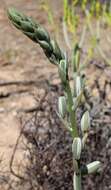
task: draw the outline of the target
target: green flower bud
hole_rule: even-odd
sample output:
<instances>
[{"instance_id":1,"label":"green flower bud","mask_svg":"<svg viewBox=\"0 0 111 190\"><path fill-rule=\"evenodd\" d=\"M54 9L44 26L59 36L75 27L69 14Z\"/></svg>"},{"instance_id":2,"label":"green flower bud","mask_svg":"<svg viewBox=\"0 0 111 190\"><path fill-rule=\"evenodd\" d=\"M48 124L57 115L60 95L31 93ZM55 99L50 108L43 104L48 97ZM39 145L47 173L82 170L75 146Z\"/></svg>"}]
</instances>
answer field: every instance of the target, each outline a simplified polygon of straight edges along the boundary
<instances>
[{"instance_id":1,"label":"green flower bud","mask_svg":"<svg viewBox=\"0 0 111 190\"><path fill-rule=\"evenodd\" d=\"M83 134L86 132L88 132L90 127L90 118L89 111L86 111L83 115L81 119L81 130Z\"/></svg>"},{"instance_id":2,"label":"green flower bud","mask_svg":"<svg viewBox=\"0 0 111 190\"><path fill-rule=\"evenodd\" d=\"M80 138L79 137L75 137L77 138L74 138L73 142L72 147L73 156L75 160L80 160L81 153L82 149L82 142Z\"/></svg>"},{"instance_id":3,"label":"green flower bud","mask_svg":"<svg viewBox=\"0 0 111 190\"><path fill-rule=\"evenodd\" d=\"M67 71L68 69L66 60L61 60L59 66L59 71L60 77L63 83L65 83L67 79Z\"/></svg>"},{"instance_id":4,"label":"green flower bud","mask_svg":"<svg viewBox=\"0 0 111 190\"><path fill-rule=\"evenodd\" d=\"M27 20L27 17L26 16L15 9L13 8L9 8L7 12L10 19L11 20L17 23L20 23L18 22L22 19L23 20Z\"/></svg>"},{"instance_id":5,"label":"green flower bud","mask_svg":"<svg viewBox=\"0 0 111 190\"><path fill-rule=\"evenodd\" d=\"M76 95L79 96L82 90L82 87L81 78L82 77L78 76L76 78L76 85L75 83L76 87Z\"/></svg>"},{"instance_id":6,"label":"green flower bud","mask_svg":"<svg viewBox=\"0 0 111 190\"><path fill-rule=\"evenodd\" d=\"M34 33L22 31L22 32L32 40L35 42L35 34ZM14 25L15 25L15 24L14 23Z\"/></svg>"},{"instance_id":7,"label":"green flower bud","mask_svg":"<svg viewBox=\"0 0 111 190\"><path fill-rule=\"evenodd\" d=\"M11 20L13 18L13 22L14 22L20 25L20 20L19 16L18 16L14 14L13 15L13 16L12 18L10 14L9 17Z\"/></svg>"},{"instance_id":8,"label":"green flower bud","mask_svg":"<svg viewBox=\"0 0 111 190\"><path fill-rule=\"evenodd\" d=\"M58 102L58 107L60 116L63 118L65 117L66 111L67 110L66 107L66 98L64 96L60 96Z\"/></svg>"},{"instance_id":9,"label":"green flower bud","mask_svg":"<svg viewBox=\"0 0 111 190\"><path fill-rule=\"evenodd\" d=\"M80 190L81 188L81 175L79 173L79 175L74 172L73 181L73 186L74 190Z\"/></svg>"},{"instance_id":10,"label":"green flower bud","mask_svg":"<svg viewBox=\"0 0 111 190\"><path fill-rule=\"evenodd\" d=\"M88 174L91 174L96 172L101 166L101 162L99 161L95 161L87 165Z\"/></svg>"},{"instance_id":11,"label":"green flower bud","mask_svg":"<svg viewBox=\"0 0 111 190\"><path fill-rule=\"evenodd\" d=\"M22 21L21 24L22 30L24 30L30 32L34 32L34 30L32 26L29 22L25 21Z\"/></svg>"},{"instance_id":12,"label":"green flower bud","mask_svg":"<svg viewBox=\"0 0 111 190\"><path fill-rule=\"evenodd\" d=\"M38 41L40 45L45 51L50 53L52 50L51 46L45 41L39 41L38 39Z\"/></svg>"},{"instance_id":13,"label":"green flower bud","mask_svg":"<svg viewBox=\"0 0 111 190\"><path fill-rule=\"evenodd\" d=\"M50 42L50 37L47 31L42 27L38 27L38 29L34 32L38 34L37 35L38 40L43 40L48 42L49 44Z\"/></svg>"},{"instance_id":14,"label":"green flower bud","mask_svg":"<svg viewBox=\"0 0 111 190\"><path fill-rule=\"evenodd\" d=\"M80 48L78 43L76 43L74 47L72 60L73 66L74 73L75 72L77 72L79 67L80 57Z\"/></svg>"},{"instance_id":15,"label":"green flower bud","mask_svg":"<svg viewBox=\"0 0 111 190\"><path fill-rule=\"evenodd\" d=\"M64 58L63 52L61 51L56 41L55 40L51 40L51 43L53 50L54 55L60 60Z\"/></svg>"}]
</instances>

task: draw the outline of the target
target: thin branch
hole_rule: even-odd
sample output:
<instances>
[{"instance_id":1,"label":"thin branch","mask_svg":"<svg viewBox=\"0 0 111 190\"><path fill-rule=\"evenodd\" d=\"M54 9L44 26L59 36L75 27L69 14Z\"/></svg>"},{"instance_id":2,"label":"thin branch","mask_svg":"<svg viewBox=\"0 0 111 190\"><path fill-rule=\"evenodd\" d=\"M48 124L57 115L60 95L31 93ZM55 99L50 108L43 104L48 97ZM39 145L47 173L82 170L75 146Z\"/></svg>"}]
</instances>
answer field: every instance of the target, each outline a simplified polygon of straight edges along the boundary
<instances>
[{"instance_id":1,"label":"thin branch","mask_svg":"<svg viewBox=\"0 0 111 190\"><path fill-rule=\"evenodd\" d=\"M18 178L22 180L27 180L22 176L21 176L15 172L13 168L13 164L15 156L15 152L16 153L19 142L22 135L23 130L25 126L26 125L24 125L21 130L19 135L16 141L15 148L14 146L13 152L11 158L9 168L10 166L10 170L12 174L13 175Z\"/></svg>"},{"instance_id":2,"label":"thin branch","mask_svg":"<svg viewBox=\"0 0 111 190\"><path fill-rule=\"evenodd\" d=\"M27 80L21 81L8 81L0 80L0 86L4 86L13 85L30 85L37 84L37 81L36 80L32 80L28 81Z\"/></svg>"},{"instance_id":3,"label":"thin branch","mask_svg":"<svg viewBox=\"0 0 111 190\"><path fill-rule=\"evenodd\" d=\"M11 96L20 94L28 92L27 90L20 90L12 92L0 93L0 99L7 98Z\"/></svg>"}]
</instances>

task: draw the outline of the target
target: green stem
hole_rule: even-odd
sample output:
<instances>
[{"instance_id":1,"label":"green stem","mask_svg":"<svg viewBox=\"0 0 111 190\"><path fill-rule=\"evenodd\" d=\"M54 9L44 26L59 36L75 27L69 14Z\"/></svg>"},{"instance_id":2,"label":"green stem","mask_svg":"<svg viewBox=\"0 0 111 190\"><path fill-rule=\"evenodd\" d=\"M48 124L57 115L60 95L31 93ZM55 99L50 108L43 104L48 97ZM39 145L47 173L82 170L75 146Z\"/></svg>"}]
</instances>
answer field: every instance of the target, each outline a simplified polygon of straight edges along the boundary
<instances>
[{"instance_id":1,"label":"green stem","mask_svg":"<svg viewBox=\"0 0 111 190\"><path fill-rule=\"evenodd\" d=\"M71 126L72 130L72 134L73 138L80 136L78 134L78 132L76 120L76 115L75 111L72 110L73 104L73 99L71 90L68 80L67 83L65 90L67 94L68 102L68 106L70 118Z\"/></svg>"}]
</instances>

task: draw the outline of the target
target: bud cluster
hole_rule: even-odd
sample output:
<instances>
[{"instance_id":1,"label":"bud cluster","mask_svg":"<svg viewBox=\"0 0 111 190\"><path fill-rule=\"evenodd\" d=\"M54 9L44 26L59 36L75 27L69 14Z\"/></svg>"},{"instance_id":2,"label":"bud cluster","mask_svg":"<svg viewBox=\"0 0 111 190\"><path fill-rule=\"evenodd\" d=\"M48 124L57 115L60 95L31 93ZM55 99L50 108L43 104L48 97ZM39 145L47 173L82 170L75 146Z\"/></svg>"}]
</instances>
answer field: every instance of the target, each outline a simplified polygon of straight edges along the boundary
<instances>
[{"instance_id":1,"label":"bud cluster","mask_svg":"<svg viewBox=\"0 0 111 190\"><path fill-rule=\"evenodd\" d=\"M40 45L44 52L46 56L47 56L51 63L58 64L59 64L60 60L63 59L64 59L64 55L60 48L55 40L51 40L49 34L45 28L44 28L38 23L33 19L23 14L12 8L11 7L8 11L8 14L9 18L15 27L20 30L27 36L36 43L38 43Z\"/></svg>"}]
</instances>

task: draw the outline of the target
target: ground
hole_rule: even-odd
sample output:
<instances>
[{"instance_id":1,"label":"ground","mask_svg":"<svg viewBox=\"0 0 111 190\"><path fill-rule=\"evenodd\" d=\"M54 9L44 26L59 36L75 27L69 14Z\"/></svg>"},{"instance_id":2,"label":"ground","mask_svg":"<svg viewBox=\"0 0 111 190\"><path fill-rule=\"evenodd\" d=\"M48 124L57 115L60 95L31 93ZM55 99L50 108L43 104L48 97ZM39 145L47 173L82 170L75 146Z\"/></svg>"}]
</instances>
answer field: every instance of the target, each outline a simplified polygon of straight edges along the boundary
<instances>
[{"instance_id":1,"label":"ground","mask_svg":"<svg viewBox=\"0 0 111 190\"><path fill-rule=\"evenodd\" d=\"M0 3L0 61L0 119L1 123L0 144L0 155L1 165L0 170L2 170L2 173L9 171L9 164L15 144L20 132L22 125L20 121L21 116L27 117L27 113L31 112L37 108L37 103L40 99L44 92L47 87L47 81L51 81L51 85L55 86L60 83L57 72L57 68L49 63L49 62L38 45L37 45L32 42L19 31L14 28L9 21L7 15L6 9L11 6L13 6L36 19L43 25L52 33L52 36L54 36L53 29L48 22L47 15L42 9L40 5L41 1L33 0L2 0ZM99 69L91 63L85 71L87 73L88 83L90 86L94 84L95 79L99 79L100 84L101 82L101 89L103 89L104 83L107 80L110 84L111 71L109 67L105 68L105 70ZM105 52L107 52L107 56L111 56L110 55L111 46L107 45L104 37L106 31L110 37L110 29L106 29L102 34L102 42ZM16 155L16 159L15 163L20 162L24 155L24 147L21 143ZM58 11L55 15L56 18L60 19L61 11L60 7L61 1L59 2L51 1L53 8ZM107 107L110 108L110 88L108 85L107 92ZM105 141L101 146L106 146L111 138L109 134L109 137L107 131L107 137L104 141ZM111 189L111 183L105 181L106 189L104 185L104 190ZM48 184L46 188L53 189L57 189ZM92 92L93 95L98 95L97 89ZM60 39L60 45L64 48L64 43ZM6 187L1 183L0 190ZM89 190L92 183L89 179ZM92 149L96 150L94 149L96 145L92 145ZM109 130L110 120L107 127ZM104 64L102 61L101 64L104 68ZM99 152L102 147L98 147ZM104 153L105 149L103 149L102 156ZM105 119L108 122L109 117ZM54 96L54 100L58 97ZM105 154L105 160L107 157L107 155ZM98 186L100 190L102 186ZM106 144L106 139L109 141ZM67 189L67 186L62 189ZM103 158L102 157L102 161L105 162ZM57 185L58 181L54 184ZM65 143L67 142L67 136ZM109 151L108 153L108 157L109 159ZM91 186L95 189L95 186ZM58 137L58 141L60 140ZM89 156L91 157L89 152ZM106 184L108 183L108 187ZM45 183L46 186L46 180Z\"/></svg>"}]
</instances>

